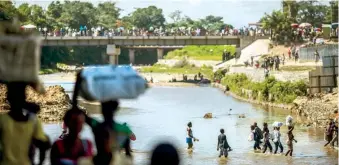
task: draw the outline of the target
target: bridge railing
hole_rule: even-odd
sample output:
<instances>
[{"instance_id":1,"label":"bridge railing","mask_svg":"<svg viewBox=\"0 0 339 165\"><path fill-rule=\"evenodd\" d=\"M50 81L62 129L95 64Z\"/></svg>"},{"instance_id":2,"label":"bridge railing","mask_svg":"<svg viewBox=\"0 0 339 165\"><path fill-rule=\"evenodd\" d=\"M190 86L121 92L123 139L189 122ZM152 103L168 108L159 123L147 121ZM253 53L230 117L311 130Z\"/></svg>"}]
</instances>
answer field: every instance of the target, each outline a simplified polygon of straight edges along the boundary
<instances>
[{"instance_id":1,"label":"bridge railing","mask_svg":"<svg viewBox=\"0 0 339 165\"><path fill-rule=\"evenodd\" d=\"M114 36L110 37L100 36L78 36L74 37L68 36L59 36L53 37L47 36L43 36L42 39L49 40L80 40L99 39L103 40L106 39L127 39L125 40L132 39L239 39L243 37L237 36Z\"/></svg>"}]
</instances>

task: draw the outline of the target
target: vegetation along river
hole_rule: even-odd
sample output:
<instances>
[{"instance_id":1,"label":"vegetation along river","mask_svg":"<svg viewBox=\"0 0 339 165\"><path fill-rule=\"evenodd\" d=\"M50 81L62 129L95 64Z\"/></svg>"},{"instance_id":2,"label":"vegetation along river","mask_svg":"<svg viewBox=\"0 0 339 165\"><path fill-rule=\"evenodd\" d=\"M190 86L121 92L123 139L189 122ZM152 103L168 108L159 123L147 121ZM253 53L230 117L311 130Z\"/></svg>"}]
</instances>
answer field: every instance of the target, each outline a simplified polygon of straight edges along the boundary
<instances>
[{"instance_id":1,"label":"vegetation along river","mask_svg":"<svg viewBox=\"0 0 339 165\"><path fill-rule=\"evenodd\" d=\"M299 165L322 164L338 164L338 154L337 150L323 147L324 142L323 133L323 129L297 127L293 133L298 141L294 146L294 155L292 158L279 155L257 154L253 153L253 142L247 141L251 124L256 121L262 129L262 122L268 122L270 127L270 131L273 132L272 124L275 120L284 122L285 118L289 113L285 110L275 109L267 109L239 101L229 96L225 95L217 89L209 87L153 87L137 100L121 100L121 109L116 116L116 120L128 123L138 138L132 145L135 157L135 164L140 165L149 163L150 151L154 145L161 141L168 140L176 144L180 152L182 161L182 165L201 165L224 164L235 165L244 164L295 164ZM229 143L234 151L229 153L229 158L223 161L219 161L217 147L217 138L220 128L224 128ZM193 130L194 134L200 141L194 144L194 150L192 154L188 153L185 148L186 126L190 120L193 124ZM60 124L44 124L45 131L54 141L61 134L61 128ZM89 111L92 116L101 118L99 106L95 104L83 104ZM65 82L54 82L45 84L48 85L60 84L68 91L72 91L73 84ZM82 136L93 140L92 132L87 125L83 129ZM284 147L284 152L288 150L285 142L287 129L284 125L281 130ZM208 119L203 119L204 114L210 112L216 118ZM245 114L246 118L238 118L238 114ZM228 109L233 108L231 115L228 115Z\"/></svg>"}]
</instances>

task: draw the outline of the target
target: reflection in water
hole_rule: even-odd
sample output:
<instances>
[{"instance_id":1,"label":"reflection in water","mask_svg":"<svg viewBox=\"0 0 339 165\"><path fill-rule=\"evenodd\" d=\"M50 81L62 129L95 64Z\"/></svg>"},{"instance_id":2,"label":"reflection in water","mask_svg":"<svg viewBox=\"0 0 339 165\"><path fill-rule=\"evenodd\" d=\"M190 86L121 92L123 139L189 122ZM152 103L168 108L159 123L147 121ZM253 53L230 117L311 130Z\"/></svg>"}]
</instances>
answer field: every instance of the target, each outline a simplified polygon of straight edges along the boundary
<instances>
[{"instance_id":1,"label":"reflection in water","mask_svg":"<svg viewBox=\"0 0 339 165\"><path fill-rule=\"evenodd\" d=\"M137 165L147 164L149 161L150 150L158 143L164 140L169 140L177 145L184 165L235 164L233 165L244 164L280 164L337 164L338 152L323 147L323 130L312 128L296 128L294 132L295 136L298 141L295 145L294 157L291 158L279 155L272 155L252 153L253 142L248 142L249 128L252 123L256 121L261 128L263 122L273 123L275 121L284 121L289 112L285 110L277 109L262 109L257 106L235 100L231 97L223 95L219 90L212 88L181 88L153 87L144 95L136 100L125 100L121 101L121 107L127 107L121 109L116 116L117 121L126 122L130 125L137 137L136 141L132 143L132 147L135 151L135 159ZM232 147L233 151L229 153L229 158L219 161L217 149L217 138L220 128L224 128L228 141ZM201 140L194 144L194 150L192 154L188 154L185 148L186 125L188 121L192 122L195 136ZM46 124L45 130L53 140L57 138L61 132L61 126L54 124ZM97 105L85 105L88 110L97 118L102 117L97 113L101 111ZM86 126L81 135L94 140L90 129ZM204 119L203 115L208 112L212 113L217 118L209 119ZM283 127L281 130L282 136L282 142L285 143L287 128ZM245 114L246 118L239 118L236 114ZM227 115L230 108L232 108L232 115ZM288 147L284 144L285 152ZM270 124L269 129L273 131Z\"/></svg>"}]
</instances>

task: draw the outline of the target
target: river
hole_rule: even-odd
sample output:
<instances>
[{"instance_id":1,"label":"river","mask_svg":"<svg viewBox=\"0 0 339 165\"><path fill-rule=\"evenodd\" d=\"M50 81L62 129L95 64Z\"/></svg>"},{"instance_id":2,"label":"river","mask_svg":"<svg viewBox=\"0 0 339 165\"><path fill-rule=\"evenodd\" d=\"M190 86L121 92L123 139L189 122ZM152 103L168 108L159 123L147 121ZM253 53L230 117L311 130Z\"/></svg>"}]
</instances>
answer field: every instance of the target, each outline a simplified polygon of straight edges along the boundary
<instances>
[{"instance_id":1,"label":"river","mask_svg":"<svg viewBox=\"0 0 339 165\"><path fill-rule=\"evenodd\" d=\"M253 153L253 143L247 140L249 133L250 125L256 121L262 129L263 122L268 122L270 126L270 131L273 131L271 124L275 121L284 121L288 113L286 110L274 109L267 109L244 102L239 101L229 96L227 96L217 89L209 87L153 87L138 99L134 100L121 100L121 109L116 116L116 120L128 123L138 138L132 145L135 157L135 164L142 165L149 163L150 150L159 142L164 141L171 141L176 145L180 152L182 165L200 165L227 164L231 165L246 164L296 164L300 165L321 164L338 164L338 151L323 147L323 129L297 127L294 132L295 138L299 141L294 146L293 158L277 155L257 154ZM224 128L229 143L234 151L229 153L229 158L223 161L218 160L217 142L217 138L220 128ZM190 120L193 124L193 133L200 141L194 144L194 150L192 154L188 154L185 148L186 126ZM56 124L45 124L44 129L53 141L60 135L61 131L60 125ZM87 108L93 117L100 118L99 109L97 105L82 104ZM92 133L88 126L85 126L81 136L93 140ZM281 132L283 136L282 141L284 145L284 153L287 149L285 142L287 128L282 126ZM203 119L204 113L212 112L215 118L209 119ZM61 82L68 92L72 90L72 83L67 83ZM245 114L246 118L238 118L238 114ZM228 109L232 108L231 115L228 115Z\"/></svg>"}]
</instances>

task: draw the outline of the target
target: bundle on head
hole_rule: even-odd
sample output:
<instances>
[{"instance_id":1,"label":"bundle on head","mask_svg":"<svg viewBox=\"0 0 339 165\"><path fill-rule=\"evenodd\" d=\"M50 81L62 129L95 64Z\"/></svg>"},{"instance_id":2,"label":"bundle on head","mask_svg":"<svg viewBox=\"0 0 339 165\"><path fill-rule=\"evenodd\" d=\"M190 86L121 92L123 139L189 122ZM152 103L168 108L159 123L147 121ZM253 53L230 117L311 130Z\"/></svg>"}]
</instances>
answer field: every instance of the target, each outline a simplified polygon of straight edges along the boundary
<instances>
[{"instance_id":1,"label":"bundle on head","mask_svg":"<svg viewBox=\"0 0 339 165\"><path fill-rule=\"evenodd\" d=\"M4 82L21 82L34 83L38 82L38 75L40 67L40 50L41 42L38 36L33 34L33 32L25 31L21 29L19 22L15 20L10 20L0 21L0 55L0 80Z\"/></svg>"}]
</instances>

